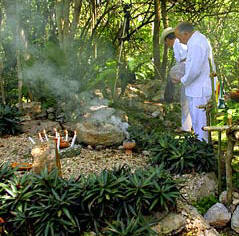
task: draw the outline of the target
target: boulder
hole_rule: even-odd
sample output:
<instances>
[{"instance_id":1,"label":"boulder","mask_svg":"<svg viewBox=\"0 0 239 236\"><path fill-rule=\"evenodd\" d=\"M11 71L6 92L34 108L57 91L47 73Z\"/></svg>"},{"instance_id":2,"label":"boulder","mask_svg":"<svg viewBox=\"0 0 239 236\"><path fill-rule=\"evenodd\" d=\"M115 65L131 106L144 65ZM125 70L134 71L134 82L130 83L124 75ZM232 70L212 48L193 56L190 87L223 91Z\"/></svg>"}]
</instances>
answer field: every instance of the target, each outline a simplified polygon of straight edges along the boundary
<instances>
[{"instance_id":1,"label":"boulder","mask_svg":"<svg viewBox=\"0 0 239 236\"><path fill-rule=\"evenodd\" d=\"M77 123L76 126L76 130L78 135L77 138L78 142L81 142L94 146L98 145L109 146L122 143L125 138L125 134L123 130L115 125L111 123L106 123L97 121L89 120L85 120L85 121Z\"/></svg>"},{"instance_id":2,"label":"boulder","mask_svg":"<svg viewBox=\"0 0 239 236\"><path fill-rule=\"evenodd\" d=\"M238 233L239 233L239 207L238 205L232 216L231 221L231 228Z\"/></svg>"},{"instance_id":3,"label":"boulder","mask_svg":"<svg viewBox=\"0 0 239 236\"><path fill-rule=\"evenodd\" d=\"M174 235L180 232L184 229L186 223L184 217L180 214L174 213L170 213L160 221L157 226L154 227L154 230L160 234L158 235Z\"/></svg>"},{"instance_id":4,"label":"boulder","mask_svg":"<svg viewBox=\"0 0 239 236\"><path fill-rule=\"evenodd\" d=\"M231 218L231 214L225 206L221 203L216 203L210 208L204 216L204 217L210 225L217 227L224 227L229 222Z\"/></svg>"}]
</instances>

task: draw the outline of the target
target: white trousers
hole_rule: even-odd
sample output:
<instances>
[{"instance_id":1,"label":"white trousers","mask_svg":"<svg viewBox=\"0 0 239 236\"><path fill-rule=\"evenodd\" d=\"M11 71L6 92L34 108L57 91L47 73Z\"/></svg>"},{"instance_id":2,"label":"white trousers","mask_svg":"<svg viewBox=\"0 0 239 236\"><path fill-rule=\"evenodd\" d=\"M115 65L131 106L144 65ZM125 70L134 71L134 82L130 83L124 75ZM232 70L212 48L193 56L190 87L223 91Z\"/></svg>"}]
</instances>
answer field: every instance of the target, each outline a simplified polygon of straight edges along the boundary
<instances>
[{"instance_id":1,"label":"white trousers","mask_svg":"<svg viewBox=\"0 0 239 236\"><path fill-rule=\"evenodd\" d=\"M198 106L207 104L210 98L210 96L205 96L203 97L187 97L189 104L189 108L192 121L192 126L194 131L197 136L198 134L198 139L202 141L202 140L206 140L204 141L208 142L208 132L202 130L202 126L206 126L207 122L206 117L206 113L203 109L199 109L197 108Z\"/></svg>"},{"instance_id":2,"label":"white trousers","mask_svg":"<svg viewBox=\"0 0 239 236\"><path fill-rule=\"evenodd\" d=\"M192 122L190 113L189 108L189 102L185 94L185 88L183 85L181 88L181 119L181 127L183 131L191 131L192 126Z\"/></svg>"}]
</instances>

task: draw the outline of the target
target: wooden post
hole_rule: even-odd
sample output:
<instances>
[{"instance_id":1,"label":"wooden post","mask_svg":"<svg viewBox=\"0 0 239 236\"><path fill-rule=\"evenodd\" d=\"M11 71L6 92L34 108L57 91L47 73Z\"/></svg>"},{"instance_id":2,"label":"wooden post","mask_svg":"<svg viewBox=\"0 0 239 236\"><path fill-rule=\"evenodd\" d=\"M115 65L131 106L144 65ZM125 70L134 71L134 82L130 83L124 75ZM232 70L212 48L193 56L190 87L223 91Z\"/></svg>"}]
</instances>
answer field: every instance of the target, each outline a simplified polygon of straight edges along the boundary
<instances>
[{"instance_id":1,"label":"wooden post","mask_svg":"<svg viewBox=\"0 0 239 236\"><path fill-rule=\"evenodd\" d=\"M226 177L227 195L227 201L228 205L230 205L232 201L232 171L231 162L233 155L233 151L235 143L234 138L231 134L227 134L228 143L227 147L226 162Z\"/></svg>"},{"instance_id":2,"label":"wooden post","mask_svg":"<svg viewBox=\"0 0 239 236\"><path fill-rule=\"evenodd\" d=\"M219 131L218 134L218 158L217 156L218 160L218 194L219 196L222 190L222 182L221 178L222 180L221 167L222 169L221 160L221 135L222 131Z\"/></svg>"}]
</instances>

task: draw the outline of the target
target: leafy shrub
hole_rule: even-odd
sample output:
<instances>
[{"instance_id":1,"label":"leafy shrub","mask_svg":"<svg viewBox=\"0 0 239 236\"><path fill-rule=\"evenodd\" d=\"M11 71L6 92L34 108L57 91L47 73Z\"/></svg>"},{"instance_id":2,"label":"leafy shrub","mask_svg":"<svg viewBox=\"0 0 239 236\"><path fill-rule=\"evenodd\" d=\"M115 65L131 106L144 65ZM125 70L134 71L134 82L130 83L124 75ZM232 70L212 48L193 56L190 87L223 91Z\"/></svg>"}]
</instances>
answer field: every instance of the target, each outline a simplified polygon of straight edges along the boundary
<instances>
[{"instance_id":1,"label":"leafy shrub","mask_svg":"<svg viewBox=\"0 0 239 236\"><path fill-rule=\"evenodd\" d=\"M21 131L21 128L19 120L20 113L16 107L13 107L6 105L5 106L0 104L0 135L9 134L13 134L13 135Z\"/></svg>"},{"instance_id":2,"label":"leafy shrub","mask_svg":"<svg viewBox=\"0 0 239 236\"><path fill-rule=\"evenodd\" d=\"M193 204L193 206L195 206L200 214L204 215L210 207L217 203L218 201L218 200L214 195L210 195L210 196L202 198L202 199Z\"/></svg>"},{"instance_id":3,"label":"leafy shrub","mask_svg":"<svg viewBox=\"0 0 239 236\"><path fill-rule=\"evenodd\" d=\"M130 219L127 219L127 221L123 220L117 221L111 222L113 223L108 223L108 225L106 229L104 231L104 235L109 236L149 236L158 235L155 231L151 229L151 226L155 223L148 222L141 216L140 216L136 218L134 217Z\"/></svg>"},{"instance_id":4,"label":"leafy shrub","mask_svg":"<svg viewBox=\"0 0 239 236\"><path fill-rule=\"evenodd\" d=\"M124 165L110 170L104 170L99 175L93 174L87 177L81 177L77 180L65 180L58 177L57 171L53 171L48 173L46 168L40 175L28 174L21 176L12 175L12 171L6 167L1 166L0 177L4 175L4 182L0 183L0 214L7 222L6 230L17 235L78 235L85 231L95 230L99 234L107 224L106 221L113 222L119 219L125 219L123 232L129 232L133 228L137 228L136 232L140 232L144 228L137 218L138 215L145 214L149 214L153 211L160 210L168 210L168 208L174 206L179 193L175 182L163 168L163 166L151 167L137 170L133 173L128 166Z\"/></svg>"},{"instance_id":5,"label":"leafy shrub","mask_svg":"<svg viewBox=\"0 0 239 236\"><path fill-rule=\"evenodd\" d=\"M172 173L187 173L192 171L201 172L205 171L206 172L210 171L215 169L216 161L212 146L203 141L204 142L200 141L194 136L190 134L188 135L177 138L169 135L164 135L158 136L158 139L155 139L153 144L150 149L152 156L150 161L153 165L157 165L163 163L166 169L167 169Z\"/></svg>"}]
</instances>

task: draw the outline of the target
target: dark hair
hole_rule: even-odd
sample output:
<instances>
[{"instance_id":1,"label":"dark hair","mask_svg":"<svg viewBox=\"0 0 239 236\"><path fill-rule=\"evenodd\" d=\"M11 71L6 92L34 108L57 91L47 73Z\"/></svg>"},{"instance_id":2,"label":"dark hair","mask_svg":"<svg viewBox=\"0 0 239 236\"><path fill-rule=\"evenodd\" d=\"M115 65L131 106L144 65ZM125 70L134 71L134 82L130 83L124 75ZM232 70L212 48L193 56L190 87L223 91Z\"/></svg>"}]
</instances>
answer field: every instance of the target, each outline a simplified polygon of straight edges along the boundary
<instances>
[{"instance_id":1,"label":"dark hair","mask_svg":"<svg viewBox=\"0 0 239 236\"><path fill-rule=\"evenodd\" d=\"M192 24L188 22L182 22L178 24L177 28L180 34L187 32L190 33L194 31L194 28Z\"/></svg>"},{"instance_id":2,"label":"dark hair","mask_svg":"<svg viewBox=\"0 0 239 236\"><path fill-rule=\"evenodd\" d=\"M176 38L175 33L173 32L169 33L165 38L165 41L167 39L171 39L171 40Z\"/></svg>"}]
</instances>

